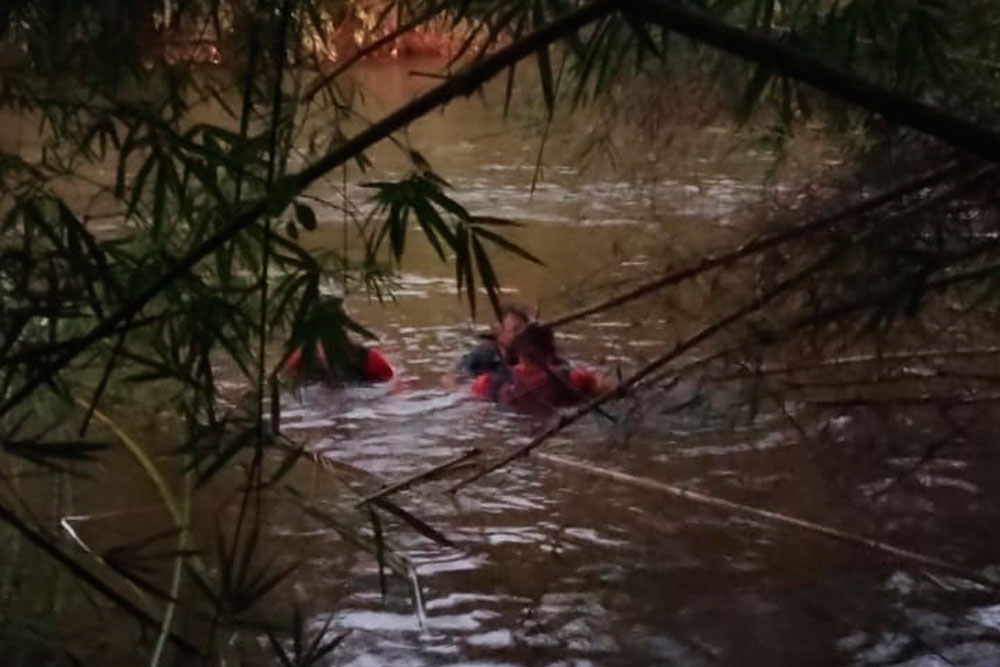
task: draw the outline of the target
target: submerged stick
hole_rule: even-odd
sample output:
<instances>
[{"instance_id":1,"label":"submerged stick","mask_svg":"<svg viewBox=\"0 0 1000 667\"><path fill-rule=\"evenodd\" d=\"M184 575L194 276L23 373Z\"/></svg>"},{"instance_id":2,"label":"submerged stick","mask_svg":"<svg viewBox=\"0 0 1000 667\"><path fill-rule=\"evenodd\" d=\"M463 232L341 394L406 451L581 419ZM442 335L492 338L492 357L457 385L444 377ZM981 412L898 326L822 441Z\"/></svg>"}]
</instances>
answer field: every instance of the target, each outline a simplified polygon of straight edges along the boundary
<instances>
[{"instance_id":1,"label":"submerged stick","mask_svg":"<svg viewBox=\"0 0 1000 667\"><path fill-rule=\"evenodd\" d=\"M594 476L608 479L631 486L653 491L699 504L761 519L773 523L824 536L845 543L875 551L901 560L946 572L981 585L995 591L1000 589L1000 583L972 570L941 559L828 526L784 514L731 501L649 479L597 466L566 457L544 453L537 453L536 457L552 464Z\"/></svg>"},{"instance_id":2,"label":"submerged stick","mask_svg":"<svg viewBox=\"0 0 1000 667\"><path fill-rule=\"evenodd\" d=\"M417 473L368 495L357 501L356 506L360 506L380 499L406 489L419 482L428 480L472 458L477 456L481 453L479 449L472 448L462 454L428 470Z\"/></svg>"},{"instance_id":3,"label":"submerged stick","mask_svg":"<svg viewBox=\"0 0 1000 667\"><path fill-rule=\"evenodd\" d=\"M991 356L1000 354L1000 346L976 348L960 348L952 350L941 349L921 350L841 357L816 362L791 365L771 366L707 377L711 381L726 381L751 378L767 375L781 375L853 365L859 365L889 361L908 361L918 359L953 358L983 356Z\"/></svg>"}]
</instances>

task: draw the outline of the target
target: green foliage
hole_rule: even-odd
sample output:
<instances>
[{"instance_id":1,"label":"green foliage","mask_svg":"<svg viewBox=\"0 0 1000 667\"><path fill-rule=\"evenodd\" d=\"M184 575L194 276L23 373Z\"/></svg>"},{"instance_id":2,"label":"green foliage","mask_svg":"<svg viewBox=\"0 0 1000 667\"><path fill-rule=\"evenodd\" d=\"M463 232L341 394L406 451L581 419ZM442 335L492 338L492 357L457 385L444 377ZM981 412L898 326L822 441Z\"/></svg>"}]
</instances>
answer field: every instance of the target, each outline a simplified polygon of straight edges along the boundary
<instances>
[{"instance_id":1,"label":"green foliage","mask_svg":"<svg viewBox=\"0 0 1000 667\"><path fill-rule=\"evenodd\" d=\"M497 248L539 264L539 260L502 233L514 223L470 213L418 152L404 149L415 170L401 179L366 182L374 205L370 218L357 221L364 241L360 261L333 251L310 251L304 237L322 224L310 185L351 161L364 173L373 167L364 151L400 126L356 145L356 91L288 65L307 62L306 38L333 18L358 14L357 3L310 0L59 1L19 0L0 7L0 39L8 54L0 65L0 112L20 124L19 138L38 145L0 147L0 473L22 465L49 471L93 473L114 423L94 415L130 415L154 405L163 446L130 448L144 473L169 498L152 460L160 452L191 480L194 494L225 484L236 506L234 521L211 529L209 542L160 554L163 563L179 563L199 596L157 596L164 609L180 608L192 624L213 618L206 626L208 661L223 654L223 634L245 630L255 605L288 581L296 565L260 555L267 493L281 493L281 482L306 456L280 434L279 362L299 348L308 366L321 349L335 378L348 376L358 362L350 339L374 335L345 312L340 297L359 284L378 296L391 291L391 274L405 258L409 230L418 228L442 261L454 261L457 290L474 314L480 286L496 312L500 282L489 253ZM932 0L797 0L706 0L689 3L722 26L737 26L899 92L990 124L995 120L999 42L990 27L1000 16L993 2L949 3ZM813 113L843 114L843 109L764 67L733 61L643 20L624 3L548 43L538 43L494 69L508 75L507 109L519 58L533 59L549 124L560 102L572 109L621 96L630 81L650 82L693 66L706 73L745 118L767 106L784 128ZM960 241L928 221L906 234L896 225L869 232L862 255L845 253L835 272L818 271L823 305L872 285L886 298L863 325L875 329L915 311L949 268L964 268L995 281L991 246L965 264ZM445 18L468 32L454 59L481 62L503 43L517 44L588 5L578 0L455 0L385 4L374 19L377 26L394 10L402 19ZM148 593L166 588L119 550L105 550L107 571L88 579L73 563L97 559L92 553L65 556L52 537L40 541L44 553L145 625L151 620L99 584L114 575ZM291 647L270 633L271 647L283 665L315 664L338 646L325 629L307 643L298 616L292 619ZM346 530L390 567L406 573L406 563L386 549L379 516L370 508L371 537L354 523ZM207 34L225 68L200 67L185 38ZM11 529L36 537L32 527L5 509L29 504L14 491L3 491L0 503ZM397 505L378 505L426 536L441 536ZM219 380L219 372L250 390L236 397ZM167 614L160 634L180 646ZM206 122L206 108L219 109L222 119ZM451 100L444 93L419 113ZM462 81L464 95L484 82ZM945 239L938 247L924 247L928 238Z\"/></svg>"},{"instance_id":2,"label":"green foliage","mask_svg":"<svg viewBox=\"0 0 1000 667\"><path fill-rule=\"evenodd\" d=\"M184 561L184 575L203 597L176 601L185 617L206 604L226 627L238 628L255 604L284 582L294 566L259 557L264 514L249 510L302 460L301 451L278 434L279 394L264 395L277 376L274 352L301 349L307 365L322 348L334 376L349 376L358 362L350 337L372 338L373 334L346 314L340 300L321 297L321 289L343 293L360 284L381 295L392 285L377 260L385 235L367 235L359 264L333 250L309 251L300 241L321 224L313 198L286 174L302 158L319 156L344 144L354 118L352 98L331 81L317 101L299 101L305 72L286 69L286 60L297 60L304 34L329 7L320 2L204 3L25 2L4 7L0 35L20 53L0 71L0 110L37 127L38 156L0 145L0 440L5 468L18 460L50 470L84 471L104 454L104 428L125 433L103 415L96 426L91 419L98 407L113 415L155 407L157 421L173 435L151 449L128 437L147 476L170 497L150 457L165 452L192 475L198 492L233 480L232 471L243 470L237 523L214 531L214 551L204 552L204 545L160 554L161 561ZM474 308L477 277L496 306L499 279L485 250L489 243L538 261L492 229L504 222L473 216L446 192L427 164L419 177L380 183L376 224L390 233L396 264L402 259L407 225L418 224L444 260L444 248L455 254L458 285ZM170 55L170 36L213 25L219 38L231 26L244 47L226 70L207 71ZM141 589L156 589L155 570L134 569L129 545L108 551L103 564ZM335 648L337 643L326 640L281 659L307 665ZM255 398L251 407L224 394L219 371L229 380L239 377ZM426 535L440 534L399 507L389 509ZM224 112L221 120L205 121L206 104ZM371 166L360 151L351 156L363 170Z\"/></svg>"},{"instance_id":3,"label":"green foliage","mask_svg":"<svg viewBox=\"0 0 1000 667\"><path fill-rule=\"evenodd\" d=\"M290 629L291 641L291 646L286 648L270 630L267 635L273 649L283 667L308 667L319 664L328 655L332 653L347 636L347 632L329 637L333 616L329 616L323 627L309 640L303 633L303 621L299 607L296 605Z\"/></svg>"},{"instance_id":4,"label":"green foliage","mask_svg":"<svg viewBox=\"0 0 1000 667\"><path fill-rule=\"evenodd\" d=\"M405 251L406 235L411 220L415 221L442 262L447 260L446 251L450 251L454 257L457 284L459 289L465 288L471 313L475 313L476 301L475 274L479 274L481 282L487 293L495 314L499 314L499 281L486 249L487 242L537 264L542 264L541 260L492 229L499 226L517 226L517 223L496 218L473 215L444 191L448 184L434 173L426 169L398 182L370 182L365 186L376 190L373 199L376 204L375 215L385 220L375 237L373 251L378 252L388 240L394 259L399 263Z\"/></svg>"}]
</instances>

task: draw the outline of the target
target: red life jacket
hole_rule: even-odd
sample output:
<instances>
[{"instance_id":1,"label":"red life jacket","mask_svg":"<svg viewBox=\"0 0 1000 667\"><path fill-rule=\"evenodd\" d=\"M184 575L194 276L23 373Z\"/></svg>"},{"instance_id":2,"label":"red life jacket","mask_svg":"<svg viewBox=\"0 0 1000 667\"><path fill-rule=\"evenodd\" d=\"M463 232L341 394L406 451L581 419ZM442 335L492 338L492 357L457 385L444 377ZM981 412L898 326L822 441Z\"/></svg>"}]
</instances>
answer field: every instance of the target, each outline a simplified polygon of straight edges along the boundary
<instances>
[{"instance_id":1,"label":"red life jacket","mask_svg":"<svg viewBox=\"0 0 1000 667\"><path fill-rule=\"evenodd\" d=\"M372 382L386 382L390 380L394 377L395 373L394 369L380 351L375 348L368 348L363 371L367 381Z\"/></svg>"},{"instance_id":2,"label":"red life jacket","mask_svg":"<svg viewBox=\"0 0 1000 667\"><path fill-rule=\"evenodd\" d=\"M491 373L479 376L470 389L473 395L507 406L530 410L543 409L571 405L593 396L598 392L599 386L596 376L584 369L572 369L563 364L545 370L520 364L513 367L505 367Z\"/></svg>"},{"instance_id":3,"label":"red life jacket","mask_svg":"<svg viewBox=\"0 0 1000 667\"><path fill-rule=\"evenodd\" d=\"M354 350L358 353L359 363L353 368L347 371L347 381L364 382L386 382L392 379L396 373L385 357L376 349L357 345ZM284 372L298 381L322 381L331 379L325 353L322 345L317 342L316 357L314 368L310 369L303 368L303 357L301 349L296 349L286 361L283 368Z\"/></svg>"}]
</instances>

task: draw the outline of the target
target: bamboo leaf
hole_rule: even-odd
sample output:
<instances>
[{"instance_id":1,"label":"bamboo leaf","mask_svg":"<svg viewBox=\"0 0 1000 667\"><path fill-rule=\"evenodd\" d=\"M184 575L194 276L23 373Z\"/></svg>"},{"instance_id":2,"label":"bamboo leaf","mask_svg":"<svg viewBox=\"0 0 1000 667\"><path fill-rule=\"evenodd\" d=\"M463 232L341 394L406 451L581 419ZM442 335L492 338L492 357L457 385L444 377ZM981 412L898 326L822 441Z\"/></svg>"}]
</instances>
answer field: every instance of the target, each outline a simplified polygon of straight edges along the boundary
<instances>
[{"instance_id":1,"label":"bamboo leaf","mask_svg":"<svg viewBox=\"0 0 1000 667\"><path fill-rule=\"evenodd\" d=\"M536 53L541 85L546 108L550 116L554 115L555 107L555 97L554 80L551 63L547 47L541 47Z\"/></svg>"},{"instance_id":2,"label":"bamboo leaf","mask_svg":"<svg viewBox=\"0 0 1000 667\"><path fill-rule=\"evenodd\" d=\"M746 122L752 114L763 92L772 79L773 72L762 65L756 67L753 75L745 88L739 105L737 111L738 116L742 122Z\"/></svg>"},{"instance_id":3,"label":"bamboo leaf","mask_svg":"<svg viewBox=\"0 0 1000 667\"><path fill-rule=\"evenodd\" d=\"M661 50L644 24L633 15L624 11L623 16L631 29L642 50L646 50L653 54L658 58L662 57Z\"/></svg>"},{"instance_id":4,"label":"bamboo leaf","mask_svg":"<svg viewBox=\"0 0 1000 667\"><path fill-rule=\"evenodd\" d=\"M487 229L478 228L474 228L474 233L477 237L486 239L507 251L517 255L531 262L544 267L545 263L540 259L520 246L497 234Z\"/></svg>"},{"instance_id":5,"label":"bamboo leaf","mask_svg":"<svg viewBox=\"0 0 1000 667\"><path fill-rule=\"evenodd\" d=\"M538 66L544 99L550 117L554 114L555 104L555 86L548 46L542 46L536 52ZM541 0L534 0L533 7L533 21L536 26L544 25L545 21L544 9Z\"/></svg>"},{"instance_id":6,"label":"bamboo leaf","mask_svg":"<svg viewBox=\"0 0 1000 667\"><path fill-rule=\"evenodd\" d=\"M298 222L306 231L315 231L317 227L317 219L315 213L312 208L303 204L297 203L295 205L295 215Z\"/></svg>"},{"instance_id":7,"label":"bamboo leaf","mask_svg":"<svg viewBox=\"0 0 1000 667\"><path fill-rule=\"evenodd\" d=\"M477 236L472 234L470 241L480 276L481 283L486 290L494 312L498 320L500 319L501 309L499 297L499 281L494 270L490 259Z\"/></svg>"},{"instance_id":8,"label":"bamboo leaf","mask_svg":"<svg viewBox=\"0 0 1000 667\"><path fill-rule=\"evenodd\" d=\"M445 261L446 257L439 236L443 236L450 247L454 242L453 235L444 221L433 207L425 200L416 200L414 206L418 223L425 232L425 236L441 260Z\"/></svg>"}]
</instances>

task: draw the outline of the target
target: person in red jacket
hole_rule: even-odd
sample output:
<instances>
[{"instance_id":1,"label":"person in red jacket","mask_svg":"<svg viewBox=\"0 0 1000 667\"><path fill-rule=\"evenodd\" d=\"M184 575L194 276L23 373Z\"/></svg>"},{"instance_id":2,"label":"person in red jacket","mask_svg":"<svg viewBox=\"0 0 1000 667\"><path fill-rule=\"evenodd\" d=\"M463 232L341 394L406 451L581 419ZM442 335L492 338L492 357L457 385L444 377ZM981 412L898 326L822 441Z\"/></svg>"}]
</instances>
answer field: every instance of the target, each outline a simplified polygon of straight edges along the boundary
<instances>
[{"instance_id":1,"label":"person in red jacket","mask_svg":"<svg viewBox=\"0 0 1000 667\"><path fill-rule=\"evenodd\" d=\"M334 367L329 363L322 343L317 340L313 359L306 361L301 348L295 350L284 363L283 372L290 380L297 384L316 382L324 382L331 384L366 382L377 383L388 382L396 375L392 366L380 351L348 340L346 346L343 362Z\"/></svg>"},{"instance_id":2,"label":"person in red jacket","mask_svg":"<svg viewBox=\"0 0 1000 667\"><path fill-rule=\"evenodd\" d=\"M510 407L532 411L554 408L573 404L600 394L604 389L603 384L597 376L587 370L571 367L556 354L552 329L536 324L530 324L516 338L512 347L518 358L518 363L513 366L505 366L490 373L479 376L470 388L473 395Z\"/></svg>"}]
</instances>

